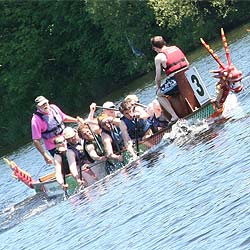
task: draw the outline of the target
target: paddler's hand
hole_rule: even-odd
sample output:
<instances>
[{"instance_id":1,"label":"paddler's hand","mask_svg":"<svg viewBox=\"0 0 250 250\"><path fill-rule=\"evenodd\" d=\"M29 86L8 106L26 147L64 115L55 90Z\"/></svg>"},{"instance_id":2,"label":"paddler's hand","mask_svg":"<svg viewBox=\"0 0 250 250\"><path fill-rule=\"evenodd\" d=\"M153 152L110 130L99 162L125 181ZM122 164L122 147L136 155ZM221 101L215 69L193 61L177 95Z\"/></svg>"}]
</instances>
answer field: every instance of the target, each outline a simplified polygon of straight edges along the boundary
<instances>
[{"instance_id":1,"label":"paddler's hand","mask_svg":"<svg viewBox=\"0 0 250 250\"><path fill-rule=\"evenodd\" d=\"M133 153L132 156L133 160L136 160L140 157L135 153Z\"/></svg>"},{"instance_id":2,"label":"paddler's hand","mask_svg":"<svg viewBox=\"0 0 250 250\"><path fill-rule=\"evenodd\" d=\"M65 191L68 189L68 184L61 184L62 189Z\"/></svg>"},{"instance_id":3,"label":"paddler's hand","mask_svg":"<svg viewBox=\"0 0 250 250\"><path fill-rule=\"evenodd\" d=\"M87 187L88 185L87 181L85 179L81 180L82 179L77 179L77 181L79 185L80 186Z\"/></svg>"},{"instance_id":4,"label":"paddler's hand","mask_svg":"<svg viewBox=\"0 0 250 250\"><path fill-rule=\"evenodd\" d=\"M123 162L123 156L122 155L118 155L111 153L112 154L108 155L108 158L112 159L117 160L120 162Z\"/></svg>"},{"instance_id":5,"label":"paddler's hand","mask_svg":"<svg viewBox=\"0 0 250 250\"><path fill-rule=\"evenodd\" d=\"M92 103L90 106L90 113L91 111L94 112L96 111L96 103Z\"/></svg>"},{"instance_id":6,"label":"paddler's hand","mask_svg":"<svg viewBox=\"0 0 250 250\"><path fill-rule=\"evenodd\" d=\"M100 156L98 160L101 161L106 161L108 158L105 156L101 156L101 158Z\"/></svg>"},{"instance_id":7,"label":"paddler's hand","mask_svg":"<svg viewBox=\"0 0 250 250\"><path fill-rule=\"evenodd\" d=\"M85 123L84 119L79 116L76 117L78 123L79 122L81 124L85 124Z\"/></svg>"},{"instance_id":8,"label":"paddler's hand","mask_svg":"<svg viewBox=\"0 0 250 250\"><path fill-rule=\"evenodd\" d=\"M50 165L53 164L53 158L46 152L44 152L43 155L45 162Z\"/></svg>"},{"instance_id":9,"label":"paddler's hand","mask_svg":"<svg viewBox=\"0 0 250 250\"><path fill-rule=\"evenodd\" d=\"M119 162L123 162L123 155L119 155L118 158L118 160Z\"/></svg>"}]
</instances>

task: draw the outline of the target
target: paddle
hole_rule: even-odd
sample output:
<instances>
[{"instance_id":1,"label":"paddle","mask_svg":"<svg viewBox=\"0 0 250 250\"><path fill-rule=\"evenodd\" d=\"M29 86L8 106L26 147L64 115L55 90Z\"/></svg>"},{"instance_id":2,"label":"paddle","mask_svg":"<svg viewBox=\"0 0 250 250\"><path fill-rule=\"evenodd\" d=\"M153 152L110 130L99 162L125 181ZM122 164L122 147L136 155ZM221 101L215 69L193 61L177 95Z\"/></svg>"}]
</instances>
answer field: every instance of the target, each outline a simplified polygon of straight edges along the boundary
<instances>
[{"instance_id":1,"label":"paddle","mask_svg":"<svg viewBox=\"0 0 250 250\"><path fill-rule=\"evenodd\" d=\"M100 106L96 106L96 108L109 110L118 111L120 110L116 108L107 108Z\"/></svg>"},{"instance_id":2,"label":"paddle","mask_svg":"<svg viewBox=\"0 0 250 250\"><path fill-rule=\"evenodd\" d=\"M138 119L139 118L135 117L135 136L136 150L136 155L139 156L139 146L138 131Z\"/></svg>"},{"instance_id":3,"label":"paddle","mask_svg":"<svg viewBox=\"0 0 250 250\"><path fill-rule=\"evenodd\" d=\"M65 185L67 184L66 179L66 174L65 167L64 167L66 163L65 161L66 159L67 158L63 157L63 155L61 155L62 159L61 170L63 177L63 184ZM69 194L68 193L67 188L64 187L63 189L64 191L64 198L68 199L69 198ZM65 151L63 154L64 154L67 152Z\"/></svg>"},{"instance_id":4,"label":"paddle","mask_svg":"<svg viewBox=\"0 0 250 250\"><path fill-rule=\"evenodd\" d=\"M112 123L110 122L109 121L110 127L110 131L112 136L113 136L112 140L113 139L116 149L119 155L121 155L121 150L116 138L115 134L114 133L114 128ZM114 173L115 168L114 170L115 167L113 163L109 161L106 162L109 163L112 167L111 169ZM124 166L124 162L121 162L122 166Z\"/></svg>"},{"instance_id":5,"label":"paddle","mask_svg":"<svg viewBox=\"0 0 250 250\"><path fill-rule=\"evenodd\" d=\"M145 105L137 102L132 105L134 105L139 106L146 109L149 108Z\"/></svg>"},{"instance_id":6,"label":"paddle","mask_svg":"<svg viewBox=\"0 0 250 250\"><path fill-rule=\"evenodd\" d=\"M104 154L105 156L105 153L98 140L95 133L93 131L88 123L86 123L92 135L93 136L96 143L99 149L103 156ZM106 160L106 164L107 163L109 164L108 169L109 175L110 173L115 171L115 167L113 163L108 160ZM112 168L109 167L112 166Z\"/></svg>"},{"instance_id":7,"label":"paddle","mask_svg":"<svg viewBox=\"0 0 250 250\"><path fill-rule=\"evenodd\" d=\"M96 143L101 153L104 155L104 151L101 146L95 134L91 128L89 124L90 123L86 123L86 124L92 135L93 136Z\"/></svg>"}]
</instances>

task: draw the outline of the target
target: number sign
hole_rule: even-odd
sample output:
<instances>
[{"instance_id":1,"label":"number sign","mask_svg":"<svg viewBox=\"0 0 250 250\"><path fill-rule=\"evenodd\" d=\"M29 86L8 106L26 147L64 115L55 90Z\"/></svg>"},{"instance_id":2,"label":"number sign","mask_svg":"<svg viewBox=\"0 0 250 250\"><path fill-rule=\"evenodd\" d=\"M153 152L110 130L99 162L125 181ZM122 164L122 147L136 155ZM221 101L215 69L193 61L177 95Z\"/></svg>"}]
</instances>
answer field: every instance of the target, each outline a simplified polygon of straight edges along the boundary
<instances>
[{"instance_id":1,"label":"number sign","mask_svg":"<svg viewBox=\"0 0 250 250\"><path fill-rule=\"evenodd\" d=\"M185 74L192 88L197 99L200 104L201 105L209 101L211 98L208 92L206 87L203 82L196 68L194 67L191 68L185 72Z\"/></svg>"}]
</instances>

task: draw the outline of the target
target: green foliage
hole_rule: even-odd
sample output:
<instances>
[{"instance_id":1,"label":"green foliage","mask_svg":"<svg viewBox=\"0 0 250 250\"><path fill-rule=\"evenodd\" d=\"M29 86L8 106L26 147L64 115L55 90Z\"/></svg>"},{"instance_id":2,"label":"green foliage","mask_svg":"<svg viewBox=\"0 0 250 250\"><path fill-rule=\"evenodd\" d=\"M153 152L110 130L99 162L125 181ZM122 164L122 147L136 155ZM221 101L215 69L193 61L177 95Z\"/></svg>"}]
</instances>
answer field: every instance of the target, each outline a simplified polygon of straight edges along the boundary
<instances>
[{"instance_id":1,"label":"green foliage","mask_svg":"<svg viewBox=\"0 0 250 250\"><path fill-rule=\"evenodd\" d=\"M249 5L247 1L231 0L215 0L205 1L191 0L187 1L179 0L116 0L102 1L98 0L52 1L40 1L21 0L17 1L0 1L0 44L0 75L1 79L0 90L1 96L0 103L1 119L0 131L2 135L0 150L11 145L18 145L30 140L30 120L35 108L33 102L34 98L39 95L44 95L62 108L66 112L70 114L76 114L84 112L83 107L87 110L90 103L108 94L128 81L152 69L154 52L150 48L150 38L155 35L165 35L170 43L175 43L187 52L200 45L199 37L203 37L209 40L217 36L217 32L220 27L230 29L249 20ZM132 54L136 47L144 53L142 57Z\"/></svg>"}]
</instances>

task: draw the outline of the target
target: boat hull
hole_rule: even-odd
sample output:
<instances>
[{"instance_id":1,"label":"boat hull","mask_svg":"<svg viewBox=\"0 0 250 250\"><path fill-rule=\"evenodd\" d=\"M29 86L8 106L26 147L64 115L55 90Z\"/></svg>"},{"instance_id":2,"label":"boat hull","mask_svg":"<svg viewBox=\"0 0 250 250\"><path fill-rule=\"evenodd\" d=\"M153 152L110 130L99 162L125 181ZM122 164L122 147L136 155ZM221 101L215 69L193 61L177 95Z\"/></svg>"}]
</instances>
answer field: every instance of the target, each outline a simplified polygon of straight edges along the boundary
<instances>
[{"instance_id":1,"label":"boat hull","mask_svg":"<svg viewBox=\"0 0 250 250\"><path fill-rule=\"evenodd\" d=\"M211 117L215 114L219 116L221 113L216 108L215 101L211 100L204 104L198 109L193 112L184 118L188 120L207 119ZM64 194L64 193L61 187L58 183L55 178L45 181L33 183L34 188L37 193L44 192L50 197ZM139 146L140 154L145 153L147 150L156 145L161 141L165 133L171 131L172 126L168 126L170 127L165 128L158 132L141 142ZM93 178L91 175L83 171L82 174L84 179L88 182L88 186L92 185L92 184L108 175L108 171L106 169L106 162L101 163L92 165L91 169L95 174L97 178ZM79 186L74 178L70 175L65 179L69 186L68 193L70 195L74 194L79 188ZM116 170L124 166L120 164L118 168L116 164ZM42 179L44 178L39 178Z\"/></svg>"},{"instance_id":2,"label":"boat hull","mask_svg":"<svg viewBox=\"0 0 250 250\"><path fill-rule=\"evenodd\" d=\"M64 192L61 187L61 186L57 181L54 174L50 174L48 175L49 179L46 180L46 176L45 176L39 179L43 181L34 182L33 185L34 189L36 193L44 192L45 193L50 197L62 195L64 194ZM98 162L100 163L95 163L90 165L89 168L92 172L91 174L87 171L82 170L82 177L87 181L88 185L89 186L96 182L97 181L104 178L107 174L106 167L106 163L104 162ZM66 183L67 183L69 187L67 191L68 195L72 195L78 191L79 187L78 183L72 175L67 175L66 178Z\"/></svg>"}]
</instances>

